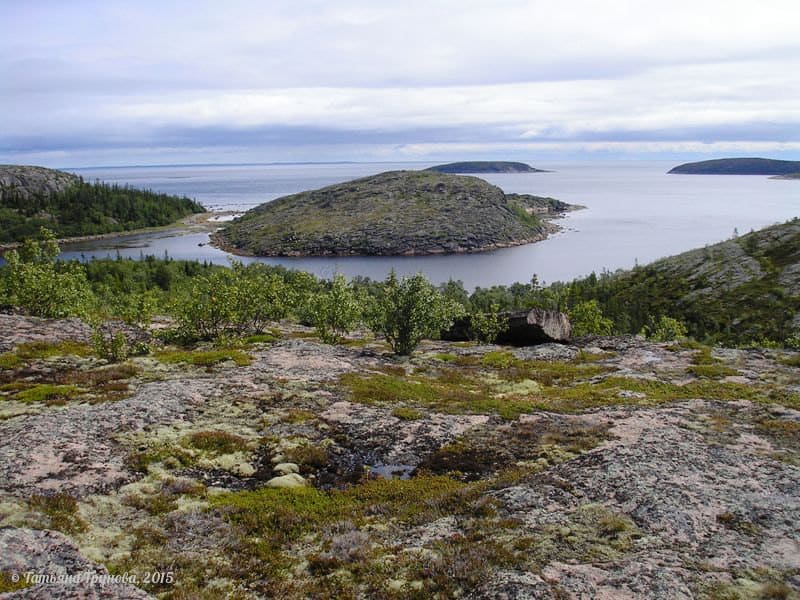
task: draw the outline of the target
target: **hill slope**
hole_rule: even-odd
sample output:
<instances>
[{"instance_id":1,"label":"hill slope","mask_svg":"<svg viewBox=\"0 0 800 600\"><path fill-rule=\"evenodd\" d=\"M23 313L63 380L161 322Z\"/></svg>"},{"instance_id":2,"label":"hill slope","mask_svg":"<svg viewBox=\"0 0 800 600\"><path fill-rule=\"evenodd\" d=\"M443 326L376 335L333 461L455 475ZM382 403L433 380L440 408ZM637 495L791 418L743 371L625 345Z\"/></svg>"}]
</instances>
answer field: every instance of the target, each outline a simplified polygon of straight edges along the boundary
<instances>
[{"instance_id":1,"label":"hill slope","mask_svg":"<svg viewBox=\"0 0 800 600\"><path fill-rule=\"evenodd\" d=\"M659 260L651 264L599 278L593 277L573 282L574 292L578 297L598 299L606 313L625 331L638 331L652 316L669 315L687 322L690 334L699 339L708 338L726 343L740 344L765 339L782 342L800 330L800 220L796 219L716 244Z\"/></svg>"},{"instance_id":2,"label":"hill slope","mask_svg":"<svg viewBox=\"0 0 800 600\"><path fill-rule=\"evenodd\" d=\"M519 162L499 161L470 161L468 162L457 162L433 166L425 170L429 171L433 171L441 173L451 173L455 174L462 173L523 173L546 172L546 171L534 168L527 164Z\"/></svg>"},{"instance_id":3,"label":"hill slope","mask_svg":"<svg viewBox=\"0 0 800 600\"><path fill-rule=\"evenodd\" d=\"M203 207L189 198L172 196L128 187L98 183L91 184L72 174L41 167L5 165L0 167L0 243L16 242L28 237L36 236L41 226L47 227L60 237L69 237L109 233L170 224L187 215L206 211Z\"/></svg>"},{"instance_id":4,"label":"hill slope","mask_svg":"<svg viewBox=\"0 0 800 600\"><path fill-rule=\"evenodd\" d=\"M800 173L800 161L788 161L759 158L724 158L683 164L673 168L667 173L676 174L722 174L761 175L786 175L794 173Z\"/></svg>"},{"instance_id":5,"label":"hill slope","mask_svg":"<svg viewBox=\"0 0 800 600\"><path fill-rule=\"evenodd\" d=\"M554 200L524 195L505 195L501 189L478 178L419 171L395 171L381 174L281 198L253 209L217 233L214 241L231 251L260 255L405 255L474 252L539 241L556 227L543 221L535 213L548 216L574 207Z\"/></svg>"}]
</instances>

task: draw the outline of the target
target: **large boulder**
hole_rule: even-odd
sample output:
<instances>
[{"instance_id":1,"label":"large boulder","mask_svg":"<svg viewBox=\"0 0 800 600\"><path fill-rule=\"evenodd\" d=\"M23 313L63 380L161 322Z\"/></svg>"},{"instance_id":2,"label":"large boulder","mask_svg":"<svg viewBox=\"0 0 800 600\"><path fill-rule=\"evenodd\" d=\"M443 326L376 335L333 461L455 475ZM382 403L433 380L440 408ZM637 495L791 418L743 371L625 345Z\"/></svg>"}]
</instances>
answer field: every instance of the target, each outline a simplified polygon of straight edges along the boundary
<instances>
[{"instance_id":1,"label":"large boulder","mask_svg":"<svg viewBox=\"0 0 800 600\"><path fill-rule=\"evenodd\" d=\"M508 313L508 329L499 335L496 342L500 344L519 346L527 346L545 343L558 342L568 342L571 336L572 327L568 317L560 312L535 308L528 312L523 311Z\"/></svg>"},{"instance_id":2,"label":"large boulder","mask_svg":"<svg viewBox=\"0 0 800 600\"><path fill-rule=\"evenodd\" d=\"M529 311L521 311L500 313L508 319L508 329L497 337L496 343L500 344L518 346L528 346L547 343L570 341L572 329L571 323L566 315L557 311L550 311L536 308ZM448 331L441 331L441 339L448 341L464 341L475 338L470 317L468 316L456 320Z\"/></svg>"}]
</instances>

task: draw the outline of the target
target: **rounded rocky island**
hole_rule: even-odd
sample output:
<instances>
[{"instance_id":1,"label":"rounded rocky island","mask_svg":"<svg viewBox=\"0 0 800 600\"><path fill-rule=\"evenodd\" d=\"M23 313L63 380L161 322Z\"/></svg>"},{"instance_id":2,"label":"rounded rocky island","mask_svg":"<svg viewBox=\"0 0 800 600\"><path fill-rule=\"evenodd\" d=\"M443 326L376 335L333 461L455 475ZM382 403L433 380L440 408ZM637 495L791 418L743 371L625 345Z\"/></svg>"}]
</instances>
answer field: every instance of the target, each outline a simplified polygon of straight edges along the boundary
<instances>
[{"instance_id":1,"label":"rounded rocky island","mask_svg":"<svg viewBox=\"0 0 800 600\"><path fill-rule=\"evenodd\" d=\"M267 256L406 255L417 255L476 252L539 241L558 228L546 219L577 207L549 198L506 193L478 177L443 174L430 171L393 171L280 198L252 209L213 235L215 244L234 253Z\"/></svg>"}]
</instances>

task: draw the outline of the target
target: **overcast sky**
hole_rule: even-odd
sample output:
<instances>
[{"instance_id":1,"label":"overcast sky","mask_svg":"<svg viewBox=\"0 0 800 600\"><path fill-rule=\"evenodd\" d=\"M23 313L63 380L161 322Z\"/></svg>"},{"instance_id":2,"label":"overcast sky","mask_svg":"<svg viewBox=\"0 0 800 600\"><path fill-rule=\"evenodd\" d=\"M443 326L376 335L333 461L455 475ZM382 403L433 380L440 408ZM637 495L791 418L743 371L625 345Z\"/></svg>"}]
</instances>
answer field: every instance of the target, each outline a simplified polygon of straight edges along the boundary
<instances>
[{"instance_id":1,"label":"overcast sky","mask_svg":"<svg viewBox=\"0 0 800 600\"><path fill-rule=\"evenodd\" d=\"M516 158L530 161L567 158L685 158L731 156L763 156L800 159L800 4L797 0L651 1L426 0L158 1L0 0L0 161L58 166L344 160L429 160L471 158Z\"/></svg>"}]
</instances>

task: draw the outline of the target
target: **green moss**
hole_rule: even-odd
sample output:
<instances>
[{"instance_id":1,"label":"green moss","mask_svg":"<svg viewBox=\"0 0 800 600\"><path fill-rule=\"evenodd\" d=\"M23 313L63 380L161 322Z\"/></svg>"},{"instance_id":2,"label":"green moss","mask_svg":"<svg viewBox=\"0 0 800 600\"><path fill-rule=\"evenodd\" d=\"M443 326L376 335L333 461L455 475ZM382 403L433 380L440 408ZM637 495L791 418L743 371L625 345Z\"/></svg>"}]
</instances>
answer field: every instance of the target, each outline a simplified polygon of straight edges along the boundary
<instances>
[{"instance_id":1,"label":"green moss","mask_svg":"<svg viewBox=\"0 0 800 600\"><path fill-rule=\"evenodd\" d=\"M13 351L0 354L0 369L13 369L34 360L60 356L72 355L82 357L87 357L93 354L92 349L86 344L76 342L68 340L57 342L29 342L18 345Z\"/></svg>"},{"instance_id":2,"label":"green moss","mask_svg":"<svg viewBox=\"0 0 800 600\"><path fill-rule=\"evenodd\" d=\"M370 405L418 404L442 412L453 414L476 414L495 413L506 419L513 419L524 413L534 411L534 405L525 398L495 397L490 385L472 378L456 370L449 370L440 374L438 378L430 378L419 375L412 377L396 377L388 375L363 376L356 374L347 374L342 377L342 382L350 389L352 401Z\"/></svg>"},{"instance_id":3,"label":"green moss","mask_svg":"<svg viewBox=\"0 0 800 600\"><path fill-rule=\"evenodd\" d=\"M23 343L16 347L15 352L20 358L28 360L47 358L55 356L73 355L83 357L93 356L93 349L87 344L67 340L58 342L35 342Z\"/></svg>"},{"instance_id":4,"label":"green moss","mask_svg":"<svg viewBox=\"0 0 800 600\"><path fill-rule=\"evenodd\" d=\"M698 598L705 600L791 600L797 598L797 594L788 586L782 582L761 582L745 577L740 577L731 582L720 582L709 584L700 583Z\"/></svg>"},{"instance_id":5,"label":"green moss","mask_svg":"<svg viewBox=\"0 0 800 600\"><path fill-rule=\"evenodd\" d=\"M590 353L583 349L580 349L575 359L576 362L596 362L612 358L618 355L618 353L613 351L602 352L596 353Z\"/></svg>"},{"instance_id":6,"label":"green moss","mask_svg":"<svg viewBox=\"0 0 800 600\"><path fill-rule=\"evenodd\" d=\"M513 365L518 365L522 363L509 352L505 351L491 351L482 356L481 364L488 367L499 369L505 369L510 367Z\"/></svg>"},{"instance_id":7,"label":"green moss","mask_svg":"<svg viewBox=\"0 0 800 600\"><path fill-rule=\"evenodd\" d=\"M294 424L303 423L314 419L318 416L313 412L306 409L291 408L281 418L282 422Z\"/></svg>"},{"instance_id":8,"label":"green moss","mask_svg":"<svg viewBox=\"0 0 800 600\"><path fill-rule=\"evenodd\" d=\"M399 521L415 523L463 506L469 489L466 484L441 476L424 476L406 480L379 478L346 489L327 492L308 487L291 489L262 488L251 491L225 493L210 499L211 506L220 510L226 520L242 527L250 535L263 536L279 542L290 541L305 533L318 530L326 524L345 519L363 521L373 514L386 514Z\"/></svg>"},{"instance_id":9,"label":"green moss","mask_svg":"<svg viewBox=\"0 0 800 600\"><path fill-rule=\"evenodd\" d=\"M350 391L351 399L355 402L371 405L421 405L437 411L454 414L497 414L506 419L515 419L521 414L530 413L538 406L539 396L531 392L538 389L537 384L550 385L569 382L607 371L606 367L591 364L538 361L520 361L507 352L490 352L485 355L480 365L499 370L496 377L488 377L480 369L466 368L444 368L430 375L418 373L412 376L404 375L365 375L349 373L342 376L341 381ZM508 385L512 382L522 385Z\"/></svg>"},{"instance_id":10,"label":"green moss","mask_svg":"<svg viewBox=\"0 0 800 600\"><path fill-rule=\"evenodd\" d=\"M379 375L363 376L356 373L346 373L341 378L342 383L350 389L352 399L356 402L369 405L382 404L391 404L407 402L416 403L432 403L437 399L436 390L420 381L389 375Z\"/></svg>"},{"instance_id":11,"label":"green moss","mask_svg":"<svg viewBox=\"0 0 800 600\"><path fill-rule=\"evenodd\" d=\"M189 466L194 463L195 457L185 449L179 446L175 446L165 443L139 449L129 454L126 458L126 465L130 470L141 473L148 473L150 465L157 463L171 463L177 466Z\"/></svg>"},{"instance_id":12,"label":"green moss","mask_svg":"<svg viewBox=\"0 0 800 600\"><path fill-rule=\"evenodd\" d=\"M687 370L690 373L698 377L704 377L712 379L717 379L728 376L734 376L740 374L737 370L721 364L702 364L690 366Z\"/></svg>"},{"instance_id":13,"label":"green moss","mask_svg":"<svg viewBox=\"0 0 800 600\"><path fill-rule=\"evenodd\" d=\"M270 344L279 341L281 337L279 332L275 331L275 332L252 335L244 338L244 343L249 344Z\"/></svg>"},{"instance_id":14,"label":"green moss","mask_svg":"<svg viewBox=\"0 0 800 600\"><path fill-rule=\"evenodd\" d=\"M29 403L41 402L47 405L62 405L81 394L82 390L76 386L72 385L39 384L21 391L16 394L16 399L22 402Z\"/></svg>"},{"instance_id":15,"label":"green moss","mask_svg":"<svg viewBox=\"0 0 800 600\"><path fill-rule=\"evenodd\" d=\"M441 361L446 362L452 362L457 360L458 358L457 354L447 353L438 353L434 354L434 358Z\"/></svg>"},{"instance_id":16,"label":"green moss","mask_svg":"<svg viewBox=\"0 0 800 600\"><path fill-rule=\"evenodd\" d=\"M215 455L231 454L236 452L245 451L248 446L247 440L237 435L224 431L200 431L188 435L183 441L184 445Z\"/></svg>"},{"instance_id":17,"label":"green moss","mask_svg":"<svg viewBox=\"0 0 800 600\"><path fill-rule=\"evenodd\" d=\"M239 366L246 366L251 364L252 360L250 356L240 350L232 349L218 349L214 350L167 350L156 352L155 357L162 362L170 364L183 363L188 363L197 366L204 366L209 367L227 361L232 361Z\"/></svg>"},{"instance_id":18,"label":"green moss","mask_svg":"<svg viewBox=\"0 0 800 600\"><path fill-rule=\"evenodd\" d=\"M7 352L0 355L0 369L13 369L19 366L24 363L19 356L12 352Z\"/></svg>"},{"instance_id":19,"label":"green moss","mask_svg":"<svg viewBox=\"0 0 800 600\"><path fill-rule=\"evenodd\" d=\"M14 572L8 572L0 571L0 594L24 589L33 585L33 582L26 582L25 578L20 573Z\"/></svg>"},{"instance_id":20,"label":"green moss","mask_svg":"<svg viewBox=\"0 0 800 600\"><path fill-rule=\"evenodd\" d=\"M44 495L34 494L29 498L28 503L30 509L46 515L49 519L49 528L69 534L81 532L86 529L86 524L78 515L78 508L76 499L67 493L56 493L51 495Z\"/></svg>"},{"instance_id":21,"label":"green moss","mask_svg":"<svg viewBox=\"0 0 800 600\"><path fill-rule=\"evenodd\" d=\"M408 407L401 406L396 408L392 410L392 415L402 420L417 420L423 417L423 413L415 409Z\"/></svg>"},{"instance_id":22,"label":"green moss","mask_svg":"<svg viewBox=\"0 0 800 600\"><path fill-rule=\"evenodd\" d=\"M788 366L795 367L800 367L800 353L798 353L793 355L784 357L780 359L781 364Z\"/></svg>"},{"instance_id":23,"label":"green moss","mask_svg":"<svg viewBox=\"0 0 800 600\"><path fill-rule=\"evenodd\" d=\"M581 383L571 387L548 388L544 390L541 398L536 401L537 408L567 412L600 406L626 404L637 404L652 405L681 400L701 398L711 400L749 400L755 402L771 404L780 404L791 408L800 407L800 396L781 387L700 380L683 385L678 385L660 381L634 378L610 377L598 383ZM627 396L623 392L632 392L644 394L643 398Z\"/></svg>"},{"instance_id":24,"label":"green moss","mask_svg":"<svg viewBox=\"0 0 800 600\"><path fill-rule=\"evenodd\" d=\"M586 379L609 372L612 368L596 364L590 364L577 361L525 361L501 373L500 376L506 379L517 381L527 379L535 381L545 386L568 385L582 379Z\"/></svg>"}]
</instances>

